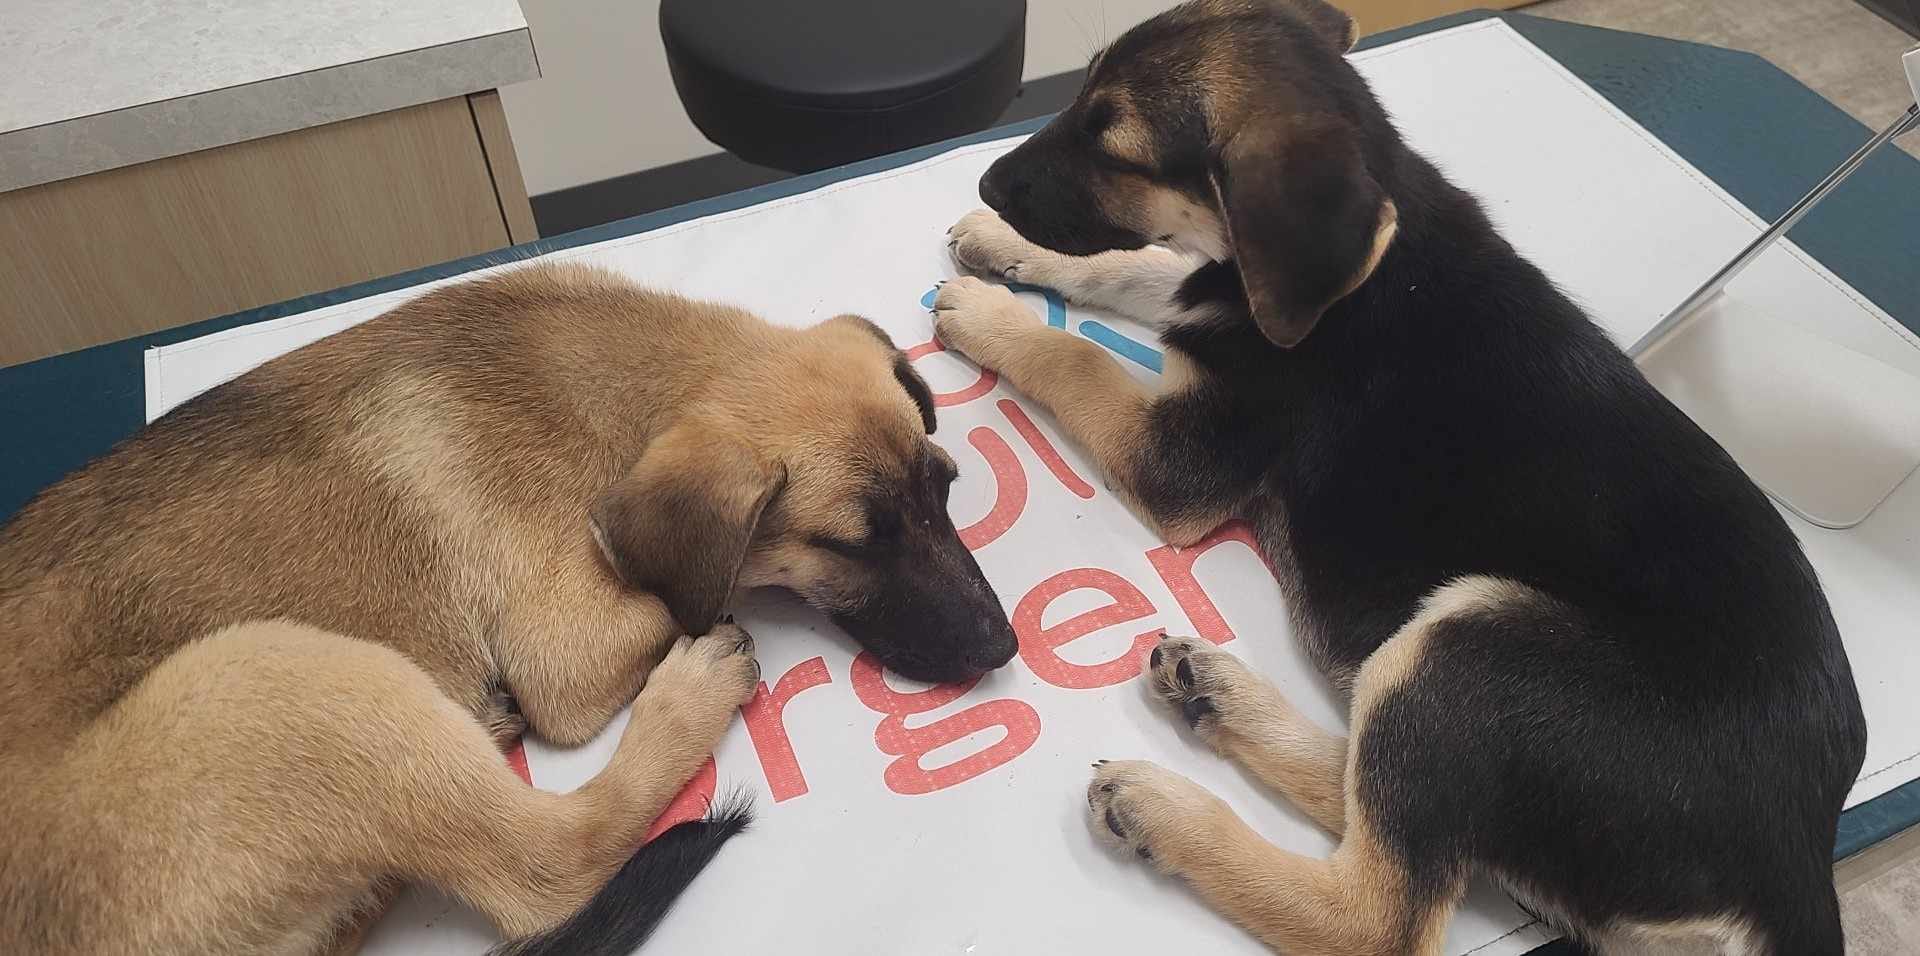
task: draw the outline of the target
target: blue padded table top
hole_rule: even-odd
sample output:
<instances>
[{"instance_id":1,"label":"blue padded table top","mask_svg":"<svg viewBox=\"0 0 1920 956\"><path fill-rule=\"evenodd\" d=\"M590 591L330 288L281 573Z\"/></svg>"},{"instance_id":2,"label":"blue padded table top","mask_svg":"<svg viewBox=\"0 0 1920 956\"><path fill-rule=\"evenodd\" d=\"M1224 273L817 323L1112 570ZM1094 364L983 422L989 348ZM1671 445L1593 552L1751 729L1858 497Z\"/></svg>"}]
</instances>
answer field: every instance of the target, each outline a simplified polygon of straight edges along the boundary
<instances>
[{"instance_id":1,"label":"blue padded table top","mask_svg":"<svg viewBox=\"0 0 1920 956\"><path fill-rule=\"evenodd\" d=\"M1512 14L1477 12L1448 17L1366 38L1364 49L1497 15L1757 214L1770 219L1779 215L1874 132L1758 56L1705 46ZM0 521L13 514L38 491L103 453L144 424L145 394L143 354L146 349L551 251L628 235L809 191L823 185L911 163L954 147L1031 131L1043 121L1036 120L402 274L0 370ZM1897 149L1884 149L1791 233L1795 243L1909 329L1920 330L1920 162ZM1914 781L1849 810L1841 822L1836 858L1845 857L1920 821L1920 781ZM1572 952L1555 943L1536 953Z\"/></svg>"}]
</instances>

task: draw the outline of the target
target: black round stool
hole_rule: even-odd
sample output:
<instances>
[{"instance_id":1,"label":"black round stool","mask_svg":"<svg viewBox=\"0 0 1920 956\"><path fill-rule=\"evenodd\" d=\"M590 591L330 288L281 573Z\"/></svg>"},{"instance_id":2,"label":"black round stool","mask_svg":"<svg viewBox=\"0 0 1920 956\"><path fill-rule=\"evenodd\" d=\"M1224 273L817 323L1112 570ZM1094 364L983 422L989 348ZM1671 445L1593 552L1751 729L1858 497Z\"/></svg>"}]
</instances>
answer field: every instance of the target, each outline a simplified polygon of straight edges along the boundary
<instances>
[{"instance_id":1,"label":"black round stool","mask_svg":"<svg viewBox=\"0 0 1920 956\"><path fill-rule=\"evenodd\" d=\"M675 0L662 0L659 24L676 90L694 124L714 143L750 162L791 172L813 171L986 128L998 118L1018 92L1024 61L1026 0Z\"/></svg>"}]
</instances>

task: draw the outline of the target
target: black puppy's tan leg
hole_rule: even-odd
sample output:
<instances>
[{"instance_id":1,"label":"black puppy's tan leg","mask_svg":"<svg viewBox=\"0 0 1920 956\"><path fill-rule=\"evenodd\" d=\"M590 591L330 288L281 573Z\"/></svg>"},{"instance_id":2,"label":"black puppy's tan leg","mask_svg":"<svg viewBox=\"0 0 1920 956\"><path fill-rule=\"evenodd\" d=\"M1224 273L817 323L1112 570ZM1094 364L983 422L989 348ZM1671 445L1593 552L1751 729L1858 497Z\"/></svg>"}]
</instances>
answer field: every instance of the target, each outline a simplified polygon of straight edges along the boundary
<instances>
[{"instance_id":1,"label":"black puppy's tan leg","mask_svg":"<svg viewBox=\"0 0 1920 956\"><path fill-rule=\"evenodd\" d=\"M1102 309L1149 324L1175 323L1191 316L1176 296L1184 281L1196 270L1197 262L1180 253L1159 247L1102 252L1091 256L1070 256L1046 249L1023 238L996 213L979 209L964 217L949 230L949 248L958 265L977 273L1050 288L1075 304Z\"/></svg>"},{"instance_id":2,"label":"black puppy's tan leg","mask_svg":"<svg viewBox=\"0 0 1920 956\"><path fill-rule=\"evenodd\" d=\"M1412 891L1409 876L1363 818L1355 818L1341 844L1328 859L1314 859L1277 848L1251 829L1220 799L1188 779L1147 761L1102 761L1086 793L1093 826L1162 871L1186 880L1215 910L1238 923L1278 953L1323 956L1428 956L1442 952L1445 929L1459 898L1459 887L1424 899Z\"/></svg>"},{"instance_id":3,"label":"black puppy's tan leg","mask_svg":"<svg viewBox=\"0 0 1920 956\"><path fill-rule=\"evenodd\" d=\"M1432 592L1412 619L1368 657L1353 681L1350 746L1346 748L1340 846L1324 861L1277 849L1254 833L1218 799L1184 778L1146 762L1101 763L1087 792L1094 822L1155 865L1190 882L1214 908L1242 925L1281 953L1369 954L1438 953L1470 868L1445 837L1416 820L1424 780L1407 778L1406 741L1424 732L1381 708L1418 678L1436 627L1457 616L1479 614L1528 594L1512 582L1477 576L1452 581ZM1178 657L1163 643L1152 679L1187 710L1218 716L1223 701L1243 719L1270 710L1278 698L1228 656L1187 642ZM1283 754L1288 762L1273 783L1306 807L1323 800L1329 769L1313 753L1328 740L1305 746L1249 747L1247 752L1265 760ZM1298 732L1306 722L1286 720L1282 734ZM1186 687L1217 692L1198 696Z\"/></svg>"},{"instance_id":4,"label":"black puppy's tan leg","mask_svg":"<svg viewBox=\"0 0 1920 956\"><path fill-rule=\"evenodd\" d=\"M1157 444L1162 438L1153 421L1154 405L1190 381L1183 360L1170 352L1166 391L1157 395L1126 372L1098 345L1035 321L1031 312L1006 288L969 276L943 283L935 301L936 331L942 342L1006 378L1012 386L1047 409L1079 446L1089 451L1113 488L1170 544L1185 545L1195 543L1229 517L1237 501L1188 501L1178 509L1156 508L1149 470L1165 459Z\"/></svg>"},{"instance_id":5,"label":"black puppy's tan leg","mask_svg":"<svg viewBox=\"0 0 1920 956\"><path fill-rule=\"evenodd\" d=\"M1220 754L1239 764L1264 784L1278 792L1329 832L1339 836L1345 828L1346 739L1327 732L1297 711L1270 681L1253 672L1236 656L1200 639L1164 637L1150 654L1146 674L1153 692L1177 710L1189 726Z\"/></svg>"}]
</instances>

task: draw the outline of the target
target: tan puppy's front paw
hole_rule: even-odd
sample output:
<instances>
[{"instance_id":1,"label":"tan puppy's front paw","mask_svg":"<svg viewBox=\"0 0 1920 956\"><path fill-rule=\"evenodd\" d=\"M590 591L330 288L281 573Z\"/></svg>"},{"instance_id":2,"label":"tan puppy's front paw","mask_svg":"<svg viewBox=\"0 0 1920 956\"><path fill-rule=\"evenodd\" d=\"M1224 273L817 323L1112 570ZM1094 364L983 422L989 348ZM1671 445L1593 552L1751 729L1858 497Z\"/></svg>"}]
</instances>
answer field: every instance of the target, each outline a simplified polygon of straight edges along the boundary
<instances>
[{"instance_id":1,"label":"tan puppy's front paw","mask_svg":"<svg viewBox=\"0 0 1920 956\"><path fill-rule=\"evenodd\" d=\"M1006 286L989 283L971 275L941 283L934 302L935 332L943 344L959 351L983 367L999 368L1011 357L1010 346L1014 340L1036 325L1035 319Z\"/></svg>"},{"instance_id":2,"label":"tan puppy's front paw","mask_svg":"<svg viewBox=\"0 0 1920 956\"><path fill-rule=\"evenodd\" d=\"M1094 764L1095 774L1086 789L1091 825L1094 831L1166 872L1177 872L1192 852L1204 853L1215 841L1211 832L1222 819L1232 819L1232 812L1222 800L1188 778L1146 761L1102 761Z\"/></svg>"},{"instance_id":3,"label":"tan puppy's front paw","mask_svg":"<svg viewBox=\"0 0 1920 956\"><path fill-rule=\"evenodd\" d=\"M649 676L646 691L669 696L671 706L688 708L704 715L718 716L724 724L734 710L752 699L760 680L760 668L754 656L753 638L728 617L718 624L707 634L699 637L681 636Z\"/></svg>"},{"instance_id":4,"label":"tan puppy's front paw","mask_svg":"<svg viewBox=\"0 0 1920 956\"><path fill-rule=\"evenodd\" d=\"M1012 279L1020 279L1025 265L1051 253L1023 238L996 213L989 210L976 210L966 215L948 230L948 248L956 263L966 271Z\"/></svg>"}]
</instances>

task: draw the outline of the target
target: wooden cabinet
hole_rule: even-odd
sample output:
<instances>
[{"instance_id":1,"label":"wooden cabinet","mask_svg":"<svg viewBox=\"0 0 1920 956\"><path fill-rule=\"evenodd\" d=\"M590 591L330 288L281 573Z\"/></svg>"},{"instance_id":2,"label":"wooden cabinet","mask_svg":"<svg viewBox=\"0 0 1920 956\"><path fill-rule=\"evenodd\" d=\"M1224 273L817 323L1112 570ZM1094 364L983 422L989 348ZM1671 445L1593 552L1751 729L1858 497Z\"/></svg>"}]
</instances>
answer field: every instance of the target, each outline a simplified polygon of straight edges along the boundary
<instances>
[{"instance_id":1,"label":"wooden cabinet","mask_svg":"<svg viewBox=\"0 0 1920 956\"><path fill-rule=\"evenodd\" d=\"M1355 18L1362 35L1372 34L1453 13L1476 9L1509 9L1525 5L1534 0L1331 0L1335 5L1344 9Z\"/></svg>"},{"instance_id":2,"label":"wooden cabinet","mask_svg":"<svg viewBox=\"0 0 1920 956\"><path fill-rule=\"evenodd\" d=\"M180 325L534 239L532 216L496 92L484 91L0 193L0 366Z\"/></svg>"}]
</instances>

